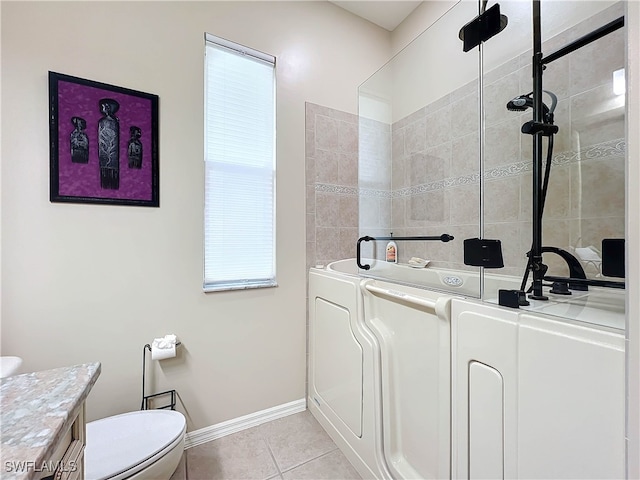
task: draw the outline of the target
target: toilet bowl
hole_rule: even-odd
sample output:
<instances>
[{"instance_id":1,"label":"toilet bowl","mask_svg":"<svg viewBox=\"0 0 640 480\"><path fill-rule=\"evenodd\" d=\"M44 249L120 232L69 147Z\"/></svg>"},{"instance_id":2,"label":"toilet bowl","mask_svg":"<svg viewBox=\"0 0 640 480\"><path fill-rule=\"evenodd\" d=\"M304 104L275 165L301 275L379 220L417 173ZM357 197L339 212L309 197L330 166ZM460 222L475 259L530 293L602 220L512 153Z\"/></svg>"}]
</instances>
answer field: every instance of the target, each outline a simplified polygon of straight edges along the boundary
<instances>
[{"instance_id":1,"label":"toilet bowl","mask_svg":"<svg viewBox=\"0 0 640 480\"><path fill-rule=\"evenodd\" d=\"M181 413L169 410L142 410L114 416L86 423L85 480L168 480L176 469L184 450L184 439L186 428L186 421Z\"/></svg>"}]
</instances>

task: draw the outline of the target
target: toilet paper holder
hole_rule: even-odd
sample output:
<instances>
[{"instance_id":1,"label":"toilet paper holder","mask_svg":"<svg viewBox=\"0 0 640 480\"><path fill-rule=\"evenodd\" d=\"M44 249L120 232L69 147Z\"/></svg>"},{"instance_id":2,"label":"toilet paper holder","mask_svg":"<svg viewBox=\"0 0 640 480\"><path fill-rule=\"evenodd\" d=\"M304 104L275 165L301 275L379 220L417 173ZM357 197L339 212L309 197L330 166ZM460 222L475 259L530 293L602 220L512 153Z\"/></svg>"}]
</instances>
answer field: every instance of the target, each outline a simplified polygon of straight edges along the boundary
<instances>
[{"instance_id":1,"label":"toilet paper holder","mask_svg":"<svg viewBox=\"0 0 640 480\"><path fill-rule=\"evenodd\" d=\"M145 395L146 360L146 354L147 350L151 352L151 344L145 344L143 348L142 375L142 400L140 410L149 410L149 400L164 396L169 396L170 398L169 403L155 408L158 409L168 409L175 410L176 400L176 390L174 389L149 395ZM176 342L175 346L178 347L182 342Z\"/></svg>"}]
</instances>

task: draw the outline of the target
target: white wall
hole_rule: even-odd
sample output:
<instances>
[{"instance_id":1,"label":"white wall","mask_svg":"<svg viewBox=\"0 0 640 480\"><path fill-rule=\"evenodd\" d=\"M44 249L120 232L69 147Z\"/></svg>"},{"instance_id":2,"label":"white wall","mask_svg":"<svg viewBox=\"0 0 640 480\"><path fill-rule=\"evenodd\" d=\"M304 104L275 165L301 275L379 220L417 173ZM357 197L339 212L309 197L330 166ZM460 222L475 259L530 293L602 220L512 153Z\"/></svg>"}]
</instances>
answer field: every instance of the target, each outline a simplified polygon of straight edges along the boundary
<instances>
[{"instance_id":1,"label":"white wall","mask_svg":"<svg viewBox=\"0 0 640 480\"><path fill-rule=\"evenodd\" d=\"M404 48L455 5L460 0L428 0L422 2L391 34L392 54L394 55ZM472 2L477 7L477 2Z\"/></svg>"},{"instance_id":2,"label":"white wall","mask_svg":"<svg viewBox=\"0 0 640 480\"><path fill-rule=\"evenodd\" d=\"M180 358L155 363L155 391L177 388L191 430L302 398L305 394L305 100L356 114L358 86L390 57L389 33L327 2L2 2L2 286L2 354L23 356L25 372L93 361L102 361L102 373L88 401L89 420L139 408L142 347L155 337L174 332L182 342ZM207 294L202 293L203 139L203 68L204 31L277 56L277 114L277 258L278 288ZM160 208L49 203L48 103L48 70L157 94L160 99ZM252 255L233 251L229 255Z\"/></svg>"}]
</instances>

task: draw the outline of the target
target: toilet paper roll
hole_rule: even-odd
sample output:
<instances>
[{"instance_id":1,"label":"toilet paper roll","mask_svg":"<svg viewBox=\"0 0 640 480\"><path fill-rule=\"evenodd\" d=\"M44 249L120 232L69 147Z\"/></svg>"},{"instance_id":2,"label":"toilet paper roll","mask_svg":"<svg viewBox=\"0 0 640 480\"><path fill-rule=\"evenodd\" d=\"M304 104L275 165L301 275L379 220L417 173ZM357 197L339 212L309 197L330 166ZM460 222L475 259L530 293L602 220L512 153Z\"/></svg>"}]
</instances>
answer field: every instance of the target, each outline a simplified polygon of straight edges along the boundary
<instances>
[{"instance_id":1,"label":"toilet paper roll","mask_svg":"<svg viewBox=\"0 0 640 480\"><path fill-rule=\"evenodd\" d=\"M152 360L159 360L176 357L176 348L175 344L171 346L164 348L160 348L152 345L151 350L151 356Z\"/></svg>"}]
</instances>

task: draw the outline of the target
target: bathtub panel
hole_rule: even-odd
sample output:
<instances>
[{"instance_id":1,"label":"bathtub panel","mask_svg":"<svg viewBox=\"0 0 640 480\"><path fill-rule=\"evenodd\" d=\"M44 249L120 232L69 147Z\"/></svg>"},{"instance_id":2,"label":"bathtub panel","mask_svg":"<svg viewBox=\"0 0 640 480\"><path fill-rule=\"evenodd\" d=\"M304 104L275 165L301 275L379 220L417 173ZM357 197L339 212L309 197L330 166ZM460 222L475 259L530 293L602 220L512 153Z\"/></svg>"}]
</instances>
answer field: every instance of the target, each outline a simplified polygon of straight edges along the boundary
<instances>
[{"instance_id":1,"label":"bathtub panel","mask_svg":"<svg viewBox=\"0 0 640 480\"><path fill-rule=\"evenodd\" d=\"M504 454L504 414L503 381L502 377L498 371L479 362L472 361L469 365L469 479L495 479L504 478L503 458Z\"/></svg>"},{"instance_id":2,"label":"bathtub panel","mask_svg":"<svg viewBox=\"0 0 640 480\"><path fill-rule=\"evenodd\" d=\"M375 347L375 337L362 326L362 298L359 286L361 279L348 273L311 268L309 275L309 345L308 408L363 478L391 479L383 459L381 426L377 419L379 418L380 400L375 388L374 365L379 362ZM362 413L357 422L358 410ZM337 362L336 355L343 360ZM332 392L341 392L337 396Z\"/></svg>"},{"instance_id":3,"label":"bathtub panel","mask_svg":"<svg viewBox=\"0 0 640 480\"><path fill-rule=\"evenodd\" d=\"M615 330L525 313L521 311L478 304L472 301L453 299L452 304L452 397L453 401L452 478L624 478L624 335ZM475 365L480 363L494 369L502 379L502 399L498 396L497 382L474 380ZM491 469L498 464L498 452L494 448L498 441L497 419L500 408L503 412L503 436L502 441L503 475Z\"/></svg>"},{"instance_id":4,"label":"bathtub panel","mask_svg":"<svg viewBox=\"0 0 640 480\"><path fill-rule=\"evenodd\" d=\"M517 334L518 311L483 306L472 301L453 299L452 304L452 433L452 478L518 478L517 459ZM488 382L489 392L483 392L481 379L477 376L473 385L470 376L470 364L483 364L493 370L500 378L502 394L498 397L496 383ZM499 404L488 407L493 413L493 421L481 421L480 401L487 404L491 399ZM488 443L497 441L498 410L502 410L502 436L497 447ZM491 449L492 461L481 462L487 448ZM502 469L503 475L496 477L487 474ZM500 466L498 460L498 456L503 458ZM475 385L475 394L470 392ZM470 463L474 471L469 472ZM477 414L472 420L471 413Z\"/></svg>"},{"instance_id":5,"label":"bathtub panel","mask_svg":"<svg viewBox=\"0 0 640 480\"><path fill-rule=\"evenodd\" d=\"M523 314L520 321L519 344L519 441L519 471L521 478L578 478L587 479L624 478L624 339L621 334L554 321Z\"/></svg>"},{"instance_id":6,"label":"bathtub panel","mask_svg":"<svg viewBox=\"0 0 640 480\"><path fill-rule=\"evenodd\" d=\"M379 341L381 364L380 371L385 457L395 478L449 478L449 443L450 439L449 408L450 365L449 354L450 333L448 320L439 319L435 311L403 301L394 301L365 292L364 296L365 322ZM375 282L378 286L391 288L416 295L415 289ZM435 302L440 295L433 292L420 291L419 295Z\"/></svg>"},{"instance_id":7,"label":"bathtub panel","mask_svg":"<svg viewBox=\"0 0 640 480\"><path fill-rule=\"evenodd\" d=\"M332 303L320 298L316 298L315 305L314 366L315 389L322 399L348 427L357 436L362 436L362 348L353 335L350 327L351 313L349 309Z\"/></svg>"}]
</instances>

